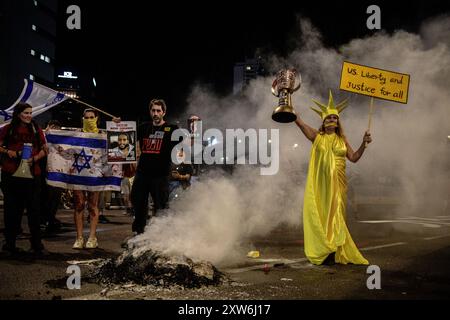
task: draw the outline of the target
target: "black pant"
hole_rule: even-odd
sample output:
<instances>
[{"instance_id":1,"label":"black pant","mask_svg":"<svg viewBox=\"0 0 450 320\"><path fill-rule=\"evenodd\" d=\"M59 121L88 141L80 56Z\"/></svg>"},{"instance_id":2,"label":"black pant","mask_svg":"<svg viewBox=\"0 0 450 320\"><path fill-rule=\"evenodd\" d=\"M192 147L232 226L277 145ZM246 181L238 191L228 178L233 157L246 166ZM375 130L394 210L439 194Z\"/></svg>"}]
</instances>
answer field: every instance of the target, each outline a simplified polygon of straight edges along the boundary
<instances>
[{"instance_id":1,"label":"black pant","mask_svg":"<svg viewBox=\"0 0 450 320\"><path fill-rule=\"evenodd\" d=\"M28 220L28 224L31 235L31 245L33 249L41 249L42 247L40 232L39 210L40 204L39 200L41 187L40 182L40 177L30 179L13 177L12 175L2 172L1 188L4 195L4 219L5 229L4 233L5 237L6 245L11 248L15 248L16 242L16 237L18 236L21 225L22 217L25 209L27 210Z\"/></svg>"},{"instance_id":2,"label":"black pant","mask_svg":"<svg viewBox=\"0 0 450 320\"><path fill-rule=\"evenodd\" d=\"M168 188L168 177L148 177L140 173L136 173L133 184L130 196L130 199L132 203L135 215L135 218L132 226L132 230L138 233L143 233L147 222L148 210L148 198L150 192L154 206L154 214L156 215L158 209L166 209L169 195Z\"/></svg>"}]
</instances>

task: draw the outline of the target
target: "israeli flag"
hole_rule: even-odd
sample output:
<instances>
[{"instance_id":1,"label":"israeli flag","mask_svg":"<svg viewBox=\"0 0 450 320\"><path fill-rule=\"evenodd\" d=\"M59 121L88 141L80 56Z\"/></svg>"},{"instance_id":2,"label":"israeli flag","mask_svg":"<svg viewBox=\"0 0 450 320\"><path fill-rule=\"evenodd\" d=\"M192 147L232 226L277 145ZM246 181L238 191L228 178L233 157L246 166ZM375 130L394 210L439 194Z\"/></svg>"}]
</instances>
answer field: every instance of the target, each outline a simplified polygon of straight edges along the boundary
<instances>
[{"instance_id":1,"label":"israeli flag","mask_svg":"<svg viewBox=\"0 0 450 320\"><path fill-rule=\"evenodd\" d=\"M8 124L11 120L14 109L15 106L20 102L28 103L33 107L32 111L33 117L37 116L42 113L50 109L69 98L63 94L32 81L27 79L24 79L25 84L21 94L14 104L6 110L0 110L0 128Z\"/></svg>"},{"instance_id":2,"label":"israeli flag","mask_svg":"<svg viewBox=\"0 0 450 320\"><path fill-rule=\"evenodd\" d=\"M58 130L49 130L46 134L47 143L49 148L47 167L48 172L47 181L49 185L66 189L94 191L105 191L107 190L120 191L122 175L122 166L119 164L107 164L107 145L106 134L86 133L82 132Z\"/></svg>"}]
</instances>

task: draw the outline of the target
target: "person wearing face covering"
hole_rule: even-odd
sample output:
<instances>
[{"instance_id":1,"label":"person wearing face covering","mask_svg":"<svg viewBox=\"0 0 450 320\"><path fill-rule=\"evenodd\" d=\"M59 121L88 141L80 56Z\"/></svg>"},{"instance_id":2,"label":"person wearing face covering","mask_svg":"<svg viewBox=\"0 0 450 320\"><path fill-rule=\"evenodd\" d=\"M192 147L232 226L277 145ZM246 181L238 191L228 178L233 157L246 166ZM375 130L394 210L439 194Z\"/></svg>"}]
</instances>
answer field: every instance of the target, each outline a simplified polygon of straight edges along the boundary
<instances>
[{"instance_id":1,"label":"person wearing face covering","mask_svg":"<svg viewBox=\"0 0 450 320\"><path fill-rule=\"evenodd\" d=\"M97 128L98 122L98 116L96 110L86 109L83 114L83 132L92 133L98 133L99 131L98 126Z\"/></svg>"},{"instance_id":2,"label":"person wearing face covering","mask_svg":"<svg viewBox=\"0 0 450 320\"><path fill-rule=\"evenodd\" d=\"M303 210L304 248L306 256L310 262L317 265L338 263L343 264L356 264L367 265L368 261L364 258L356 246L350 234L345 221L346 217L347 185L345 169L346 165L346 158L352 162L357 162L364 152L366 145L372 141L370 133L365 133L361 144L357 151L353 150L346 139L340 120L340 114L346 106L347 100L335 105L330 90L328 106L313 100L315 104L319 106L320 110L311 108L322 117L322 125L318 131L308 125L298 116L296 123L303 133L313 144L311 150L307 180L305 188Z\"/></svg>"},{"instance_id":3,"label":"person wearing face covering","mask_svg":"<svg viewBox=\"0 0 450 320\"><path fill-rule=\"evenodd\" d=\"M76 240L73 246L73 249L93 249L98 247L98 241L96 235L96 231L99 218L99 209L98 207L100 191L73 190L74 204L74 217L77 235ZM97 112L92 109L86 109L83 113L83 127L82 131L88 133L98 133L99 131L97 126L98 120ZM86 244L83 237L83 215L86 202L89 214L90 226L90 232Z\"/></svg>"},{"instance_id":4,"label":"person wearing face covering","mask_svg":"<svg viewBox=\"0 0 450 320\"><path fill-rule=\"evenodd\" d=\"M76 226L77 237L73 245L73 249L94 249L98 247L98 241L96 235L97 225L99 221L99 205L100 191L73 190L74 202L74 218ZM99 133L100 131L97 125L99 121L97 111L93 109L86 109L83 113L83 127L82 131L88 133ZM89 214L90 230L88 240L87 238L86 244L83 237L83 215L86 202ZM120 122L120 118L113 118L113 121Z\"/></svg>"}]
</instances>

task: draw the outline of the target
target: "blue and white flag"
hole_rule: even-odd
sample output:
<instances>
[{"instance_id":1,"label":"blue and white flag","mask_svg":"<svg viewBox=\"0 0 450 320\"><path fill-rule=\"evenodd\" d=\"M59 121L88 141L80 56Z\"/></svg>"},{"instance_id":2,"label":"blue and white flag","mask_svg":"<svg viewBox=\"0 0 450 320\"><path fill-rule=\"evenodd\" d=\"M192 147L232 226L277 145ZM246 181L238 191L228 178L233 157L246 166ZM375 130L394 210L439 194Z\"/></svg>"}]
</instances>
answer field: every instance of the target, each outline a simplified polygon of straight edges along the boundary
<instances>
[{"instance_id":1,"label":"blue and white flag","mask_svg":"<svg viewBox=\"0 0 450 320\"><path fill-rule=\"evenodd\" d=\"M20 102L29 103L32 107L32 113L33 117L34 117L50 109L69 98L63 94L46 87L30 80L24 79L25 84L21 94L17 100L12 106L5 110L0 110L0 128L4 126L10 122L15 106Z\"/></svg>"},{"instance_id":2,"label":"blue and white flag","mask_svg":"<svg viewBox=\"0 0 450 320\"><path fill-rule=\"evenodd\" d=\"M88 133L72 131L56 130L49 130L46 136L49 149L47 168L48 169L47 182L49 185L66 189L94 191L103 191L107 190L120 191L122 175L122 166L119 164L107 164L107 145L106 134Z\"/></svg>"}]
</instances>

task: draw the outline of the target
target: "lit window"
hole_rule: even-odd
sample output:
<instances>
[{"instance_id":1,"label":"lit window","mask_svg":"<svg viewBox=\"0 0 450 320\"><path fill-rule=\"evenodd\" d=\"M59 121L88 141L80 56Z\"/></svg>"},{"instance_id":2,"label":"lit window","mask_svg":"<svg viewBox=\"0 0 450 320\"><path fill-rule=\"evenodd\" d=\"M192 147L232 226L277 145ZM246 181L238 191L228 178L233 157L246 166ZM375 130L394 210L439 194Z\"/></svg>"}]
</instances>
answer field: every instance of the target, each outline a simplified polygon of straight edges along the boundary
<instances>
[{"instance_id":1,"label":"lit window","mask_svg":"<svg viewBox=\"0 0 450 320\"><path fill-rule=\"evenodd\" d=\"M251 66L247 66L246 69L246 70L250 71L251 70Z\"/></svg>"},{"instance_id":2,"label":"lit window","mask_svg":"<svg viewBox=\"0 0 450 320\"><path fill-rule=\"evenodd\" d=\"M50 63L50 58L47 56L45 56L45 62Z\"/></svg>"},{"instance_id":3,"label":"lit window","mask_svg":"<svg viewBox=\"0 0 450 320\"><path fill-rule=\"evenodd\" d=\"M30 80L34 80L34 76L31 74L30 73L29 78Z\"/></svg>"},{"instance_id":4,"label":"lit window","mask_svg":"<svg viewBox=\"0 0 450 320\"><path fill-rule=\"evenodd\" d=\"M32 28L32 30L35 31L37 30L36 24L35 26L33 23Z\"/></svg>"},{"instance_id":5,"label":"lit window","mask_svg":"<svg viewBox=\"0 0 450 320\"><path fill-rule=\"evenodd\" d=\"M35 50L31 49L30 52L31 55L34 56L35 56Z\"/></svg>"},{"instance_id":6,"label":"lit window","mask_svg":"<svg viewBox=\"0 0 450 320\"><path fill-rule=\"evenodd\" d=\"M42 54L40 54L40 59L44 61L45 61L45 56Z\"/></svg>"},{"instance_id":7,"label":"lit window","mask_svg":"<svg viewBox=\"0 0 450 320\"><path fill-rule=\"evenodd\" d=\"M37 0L34 0L34 5L37 6L38 6L38 4Z\"/></svg>"}]
</instances>

